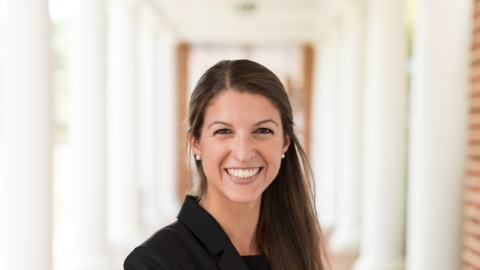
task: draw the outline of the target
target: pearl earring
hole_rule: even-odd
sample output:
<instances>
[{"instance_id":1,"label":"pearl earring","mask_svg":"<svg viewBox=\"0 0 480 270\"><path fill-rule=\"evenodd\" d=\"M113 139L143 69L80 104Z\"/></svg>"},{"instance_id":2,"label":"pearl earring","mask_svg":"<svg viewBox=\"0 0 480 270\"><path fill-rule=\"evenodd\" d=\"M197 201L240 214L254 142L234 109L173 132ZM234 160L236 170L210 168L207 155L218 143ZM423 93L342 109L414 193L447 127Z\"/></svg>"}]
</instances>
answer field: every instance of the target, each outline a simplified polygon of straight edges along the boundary
<instances>
[{"instance_id":1,"label":"pearl earring","mask_svg":"<svg viewBox=\"0 0 480 270\"><path fill-rule=\"evenodd\" d=\"M282 154L281 158L283 158L281 159L285 158L285 154Z\"/></svg>"},{"instance_id":2,"label":"pearl earring","mask_svg":"<svg viewBox=\"0 0 480 270\"><path fill-rule=\"evenodd\" d=\"M200 160L202 158L198 155L196 155L196 160Z\"/></svg>"}]
</instances>

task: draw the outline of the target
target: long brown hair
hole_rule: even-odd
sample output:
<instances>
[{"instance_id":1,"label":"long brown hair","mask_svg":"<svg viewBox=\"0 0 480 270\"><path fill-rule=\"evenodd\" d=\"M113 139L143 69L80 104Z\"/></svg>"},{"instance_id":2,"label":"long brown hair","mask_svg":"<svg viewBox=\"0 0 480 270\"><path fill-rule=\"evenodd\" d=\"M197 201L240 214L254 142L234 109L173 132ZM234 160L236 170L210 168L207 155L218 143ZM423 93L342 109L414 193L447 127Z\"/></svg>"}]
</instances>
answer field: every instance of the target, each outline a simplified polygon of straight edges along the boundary
<instances>
[{"instance_id":1,"label":"long brown hair","mask_svg":"<svg viewBox=\"0 0 480 270\"><path fill-rule=\"evenodd\" d=\"M197 141L200 137L206 109L220 92L230 90L262 95L271 101L280 113L285 140L289 136L291 144L282 160L278 175L262 195L260 214L256 232L256 240L268 259L271 269L276 270L325 270L322 260L325 253L320 227L317 220L315 206L313 178L309 164L305 154L294 131L294 127L292 109L286 92L280 80L269 70L260 64L247 60L237 60L233 61L221 61L206 71L197 84L191 96L188 119L189 131ZM206 193L207 183L201 161L195 161L199 180L190 193L201 198Z\"/></svg>"}]
</instances>

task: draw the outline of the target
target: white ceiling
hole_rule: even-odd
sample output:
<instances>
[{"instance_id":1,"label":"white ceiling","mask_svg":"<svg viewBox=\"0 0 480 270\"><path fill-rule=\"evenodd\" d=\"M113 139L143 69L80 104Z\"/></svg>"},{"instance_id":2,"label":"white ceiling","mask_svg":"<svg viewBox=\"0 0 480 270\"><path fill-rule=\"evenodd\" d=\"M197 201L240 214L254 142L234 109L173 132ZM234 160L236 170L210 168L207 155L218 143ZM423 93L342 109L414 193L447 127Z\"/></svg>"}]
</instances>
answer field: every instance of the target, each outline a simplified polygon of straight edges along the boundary
<instances>
[{"instance_id":1,"label":"white ceiling","mask_svg":"<svg viewBox=\"0 0 480 270\"><path fill-rule=\"evenodd\" d=\"M173 29L179 38L190 42L205 43L286 43L308 42L317 39L323 10L321 6L325 7L327 2L333 1L321 0L154 0L161 14Z\"/></svg>"}]
</instances>

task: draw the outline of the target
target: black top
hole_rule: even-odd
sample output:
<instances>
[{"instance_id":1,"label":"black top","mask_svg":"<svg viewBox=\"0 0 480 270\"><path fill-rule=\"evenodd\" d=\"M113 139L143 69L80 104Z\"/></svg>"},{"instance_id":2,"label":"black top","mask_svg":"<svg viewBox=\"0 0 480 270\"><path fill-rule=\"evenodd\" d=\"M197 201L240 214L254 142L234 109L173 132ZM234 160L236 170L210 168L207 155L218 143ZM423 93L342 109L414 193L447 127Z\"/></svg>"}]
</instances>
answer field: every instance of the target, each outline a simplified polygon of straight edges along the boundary
<instances>
[{"instance_id":1,"label":"black top","mask_svg":"<svg viewBox=\"0 0 480 270\"><path fill-rule=\"evenodd\" d=\"M187 196L177 217L178 221L161 229L141 245L133 250L125 260L124 265L124 270L214 270L218 269L229 270L269 270L268 262L266 256L262 255L250 256L241 257L226 234L215 219L197 203L195 198Z\"/></svg>"}]
</instances>

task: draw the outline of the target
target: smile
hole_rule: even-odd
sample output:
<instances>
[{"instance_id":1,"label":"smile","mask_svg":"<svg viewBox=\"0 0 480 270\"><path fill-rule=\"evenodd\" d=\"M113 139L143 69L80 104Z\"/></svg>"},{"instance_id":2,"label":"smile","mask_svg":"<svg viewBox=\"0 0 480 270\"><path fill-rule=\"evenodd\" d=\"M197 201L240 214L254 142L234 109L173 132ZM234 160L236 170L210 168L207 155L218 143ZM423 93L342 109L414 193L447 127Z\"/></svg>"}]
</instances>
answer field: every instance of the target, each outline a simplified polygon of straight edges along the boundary
<instances>
[{"instance_id":1,"label":"smile","mask_svg":"<svg viewBox=\"0 0 480 270\"><path fill-rule=\"evenodd\" d=\"M248 178L253 176L257 174L261 169L259 166L258 168L246 169L225 169L229 175L242 179Z\"/></svg>"}]
</instances>

